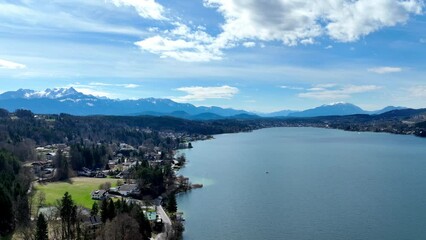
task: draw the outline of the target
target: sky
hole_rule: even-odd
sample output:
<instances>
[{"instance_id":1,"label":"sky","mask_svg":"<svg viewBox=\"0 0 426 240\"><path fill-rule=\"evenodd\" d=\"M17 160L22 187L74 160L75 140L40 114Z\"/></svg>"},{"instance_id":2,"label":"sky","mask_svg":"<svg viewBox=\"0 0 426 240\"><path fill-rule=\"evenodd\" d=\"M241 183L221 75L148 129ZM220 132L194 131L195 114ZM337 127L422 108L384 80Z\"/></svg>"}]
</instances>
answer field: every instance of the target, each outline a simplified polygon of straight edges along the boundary
<instances>
[{"instance_id":1,"label":"sky","mask_svg":"<svg viewBox=\"0 0 426 240\"><path fill-rule=\"evenodd\" d=\"M269 112L287 109L301 110L335 102L349 102L368 110L379 109L389 105L417 108L426 107L426 31L425 0L319 0L315 1L293 0L49 0L0 0L0 92L16 90L20 88L39 90L50 88L72 87L84 93L120 99L166 98L199 106L218 106L260 112Z\"/></svg>"}]
</instances>

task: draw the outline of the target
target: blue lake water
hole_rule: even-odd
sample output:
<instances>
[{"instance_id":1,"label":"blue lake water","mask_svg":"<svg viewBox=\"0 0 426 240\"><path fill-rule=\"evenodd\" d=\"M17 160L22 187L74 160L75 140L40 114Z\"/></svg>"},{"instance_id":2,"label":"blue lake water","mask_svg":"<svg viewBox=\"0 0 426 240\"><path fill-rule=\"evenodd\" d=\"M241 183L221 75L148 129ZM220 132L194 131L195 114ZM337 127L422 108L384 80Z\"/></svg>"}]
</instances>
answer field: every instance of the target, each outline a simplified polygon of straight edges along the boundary
<instances>
[{"instance_id":1,"label":"blue lake water","mask_svg":"<svg viewBox=\"0 0 426 240\"><path fill-rule=\"evenodd\" d=\"M336 130L311 128L270 128L247 133L217 135L214 140L193 142L194 149L183 150L189 162L179 173L189 177L193 183L203 183L205 187L177 196L179 211L183 211L186 217L184 240L226 240L231 239L257 240L261 239L324 240L338 239L363 240L376 240L380 239L393 240L426 239L426 139L409 136L395 135L380 133L361 133Z\"/></svg>"}]
</instances>

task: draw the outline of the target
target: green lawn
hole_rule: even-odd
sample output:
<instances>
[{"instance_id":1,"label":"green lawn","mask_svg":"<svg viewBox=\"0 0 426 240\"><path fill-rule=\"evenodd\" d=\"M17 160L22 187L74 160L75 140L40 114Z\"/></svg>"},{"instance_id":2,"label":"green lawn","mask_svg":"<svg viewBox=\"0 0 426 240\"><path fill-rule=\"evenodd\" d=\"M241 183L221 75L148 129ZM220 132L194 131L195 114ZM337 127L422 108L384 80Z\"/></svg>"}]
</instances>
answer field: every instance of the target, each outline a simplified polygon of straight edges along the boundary
<instances>
[{"instance_id":1,"label":"green lawn","mask_svg":"<svg viewBox=\"0 0 426 240\"><path fill-rule=\"evenodd\" d=\"M36 184L35 188L37 192L44 192L46 197L46 205L54 205L58 199L62 198L65 192L69 193L76 204L91 209L94 200L91 199L91 191L99 189L100 185L106 182L110 182L113 187L117 185L117 179L96 178L92 178L76 177L77 178L72 178L70 182L57 182L45 184Z\"/></svg>"}]
</instances>

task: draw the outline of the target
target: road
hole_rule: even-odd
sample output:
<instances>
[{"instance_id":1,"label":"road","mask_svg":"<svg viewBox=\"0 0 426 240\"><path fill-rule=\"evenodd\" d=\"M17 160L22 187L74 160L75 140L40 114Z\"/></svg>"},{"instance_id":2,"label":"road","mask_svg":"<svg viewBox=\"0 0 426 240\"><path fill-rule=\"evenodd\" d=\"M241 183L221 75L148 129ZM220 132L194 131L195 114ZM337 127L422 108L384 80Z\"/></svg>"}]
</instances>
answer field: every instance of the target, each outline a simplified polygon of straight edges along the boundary
<instances>
[{"instance_id":1,"label":"road","mask_svg":"<svg viewBox=\"0 0 426 240\"><path fill-rule=\"evenodd\" d=\"M158 206L157 204L157 213L161 218L163 220L164 226L164 231L156 236L155 239L156 240L166 240L168 239L168 235L170 231L172 226L170 225L172 224L170 219L166 213L160 203Z\"/></svg>"}]
</instances>

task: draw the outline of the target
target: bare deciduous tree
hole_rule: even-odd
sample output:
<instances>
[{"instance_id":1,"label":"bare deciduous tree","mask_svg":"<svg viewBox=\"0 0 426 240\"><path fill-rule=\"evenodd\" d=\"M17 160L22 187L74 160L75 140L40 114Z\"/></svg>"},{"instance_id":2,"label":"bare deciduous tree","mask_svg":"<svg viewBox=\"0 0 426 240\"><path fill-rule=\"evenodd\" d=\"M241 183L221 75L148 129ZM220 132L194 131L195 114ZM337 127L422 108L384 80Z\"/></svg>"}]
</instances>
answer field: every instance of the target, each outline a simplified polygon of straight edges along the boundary
<instances>
[{"instance_id":1,"label":"bare deciduous tree","mask_svg":"<svg viewBox=\"0 0 426 240\"><path fill-rule=\"evenodd\" d=\"M107 222L98 235L97 240L137 240L141 239L139 230L139 226L136 220L128 215L129 214L124 213L119 215L112 220Z\"/></svg>"}]
</instances>

